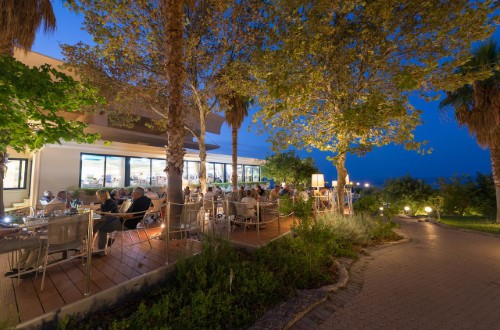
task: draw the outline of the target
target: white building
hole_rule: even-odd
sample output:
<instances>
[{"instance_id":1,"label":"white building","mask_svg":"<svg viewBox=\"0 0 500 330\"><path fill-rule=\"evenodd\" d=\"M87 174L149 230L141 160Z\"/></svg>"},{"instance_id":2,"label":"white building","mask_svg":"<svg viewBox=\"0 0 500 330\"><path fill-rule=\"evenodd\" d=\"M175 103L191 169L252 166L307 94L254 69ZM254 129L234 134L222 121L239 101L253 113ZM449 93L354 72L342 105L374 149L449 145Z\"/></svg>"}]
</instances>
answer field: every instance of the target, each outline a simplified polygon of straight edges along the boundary
<instances>
[{"instance_id":1,"label":"white building","mask_svg":"<svg viewBox=\"0 0 500 330\"><path fill-rule=\"evenodd\" d=\"M141 120L131 129L117 127L108 121L106 114L68 114L68 119L87 122L89 132L97 132L101 134L102 140L93 145L61 142L61 144L47 145L41 150L34 152L19 153L8 149L9 157L8 168L4 182L4 203L7 208L14 204L28 198L31 205L36 205L45 190L57 191L63 189L142 186L164 187L166 183L165 162L165 148L166 136L164 132L154 132L146 123L158 119L158 115L142 111L136 114L141 116ZM232 168L230 155L222 155L210 152L207 157L207 183L222 183L231 181ZM191 134L187 134L184 145L188 150L185 157L183 179L184 185L194 185L198 183L199 167L198 146ZM238 181L248 184L260 181L260 165L263 161L258 159L238 157ZM63 62L34 52L15 51L15 57L20 61L31 66L37 66L46 63L58 68ZM213 113L207 120L207 132L219 134L224 118ZM208 144L206 150L216 150L218 146ZM102 141L113 141L109 145Z\"/></svg>"}]
</instances>

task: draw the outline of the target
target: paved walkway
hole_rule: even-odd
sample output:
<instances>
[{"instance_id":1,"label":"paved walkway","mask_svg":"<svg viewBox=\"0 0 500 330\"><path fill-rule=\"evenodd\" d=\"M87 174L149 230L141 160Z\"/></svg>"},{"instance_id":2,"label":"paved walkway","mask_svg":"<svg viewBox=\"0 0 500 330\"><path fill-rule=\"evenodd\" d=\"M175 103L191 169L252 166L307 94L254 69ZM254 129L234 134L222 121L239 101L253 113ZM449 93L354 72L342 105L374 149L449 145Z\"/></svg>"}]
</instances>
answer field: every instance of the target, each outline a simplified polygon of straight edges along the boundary
<instances>
[{"instance_id":1,"label":"paved walkway","mask_svg":"<svg viewBox=\"0 0 500 330\"><path fill-rule=\"evenodd\" d=\"M395 245L376 250L353 265L351 269L351 281L348 286L320 305L295 324L293 329L443 329L500 329L500 238L444 228L431 223L401 219L401 230L412 240L408 243Z\"/></svg>"}]
</instances>

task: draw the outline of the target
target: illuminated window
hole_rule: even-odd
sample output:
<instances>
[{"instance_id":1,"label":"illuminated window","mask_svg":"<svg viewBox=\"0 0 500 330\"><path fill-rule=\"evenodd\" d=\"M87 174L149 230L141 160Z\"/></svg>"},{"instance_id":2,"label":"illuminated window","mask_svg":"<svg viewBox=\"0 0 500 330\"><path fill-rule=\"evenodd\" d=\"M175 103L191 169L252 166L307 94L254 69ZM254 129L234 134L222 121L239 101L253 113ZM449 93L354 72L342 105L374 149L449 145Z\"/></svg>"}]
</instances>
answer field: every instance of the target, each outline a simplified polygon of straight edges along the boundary
<instances>
[{"instance_id":1,"label":"illuminated window","mask_svg":"<svg viewBox=\"0 0 500 330\"><path fill-rule=\"evenodd\" d=\"M27 164L27 159L9 159L7 165L7 169L3 183L4 185L4 189L26 189Z\"/></svg>"},{"instance_id":2,"label":"illuminated window","mask_svg":"<svg viewBox=\"0 0 500 330\"><path fill-rule=\"evenodd\" d=\"M151 171L151 159L147 158L130 158L129 162L130 168L130 186L146 186L150 185Z\"/></svg>"}]
</instances>

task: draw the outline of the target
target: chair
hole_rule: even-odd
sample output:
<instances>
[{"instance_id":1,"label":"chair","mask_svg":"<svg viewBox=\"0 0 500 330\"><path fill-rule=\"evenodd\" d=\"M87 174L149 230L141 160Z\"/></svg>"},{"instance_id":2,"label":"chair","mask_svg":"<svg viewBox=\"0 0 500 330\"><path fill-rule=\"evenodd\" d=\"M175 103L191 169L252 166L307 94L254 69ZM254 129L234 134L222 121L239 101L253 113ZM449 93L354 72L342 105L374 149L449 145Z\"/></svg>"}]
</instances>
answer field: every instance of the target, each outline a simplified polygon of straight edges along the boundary
<instances>
[{"instance_id":1,"label":"chair","mask_svg":"<svg viewBox=\"0 0 500 330\"><path fill-rule=\"evenodd\" d=\"M120 247L121 249L121 258L123 257L124 237L124 233L128 232L131 243L130 245L138 244L143 242L140 237L140 230L143 230L151 249L152 247L151 238L148 234L146 229L147 225L147 219L151 217L155 213L151 212L155 209L151 209L146 211L131 213L128 214L135 216L135 217L123 219L122 222L121 230L113 232L114 233L109 233L108 238L114 239L113 234L115 235L119 232L121 233ZM129 228L126 226L127 222L136 221L142 214L142 219L138 222L135 228ZM135 230L139 240L138 242L134 242L132 236L131 232ZM111 251L111 246L106 246L106 250L109 247Z\"/></svg>"},{"instance_id":2,"label":"chair","mask_svg":"<svg viewBox=\"0 0 500 330\"><path fill-rule=\"evenodd\" d=\"M167 241L166 244L166 263L169 264L168 249L168 243L170 239L170 235L176 233L180 233L181 243L182 245L184 238L188 238L189 231L199 226L200 217L200 213L203 213L203 202L198 202L196 203L179 204L171 203L167 203L166 222ZM177 207L177 210L173 209Z\"/></svg>"},{"instance_id":3,"label":"chair","mask_svg":"<svg viewBox=\"0 0 500 330\"><path fill-rule=\"evenodd\" d=\"M87 235L92 219L90 218L91 212L78 215L51 218L48 222L47 226L45 254L42 267L43 271L41 289L43 291L47 267L51 266L85 255L84 250L84 242L88 239ZM65 252L71 249L79 249L80 251L69 258L65 258L55 262L48 264L48 255L60 252Z\"/></svg>"},{"instance_id":4,"label":"chair","mask_svg":"<svg viewBox=\"0 0 500 330\"><path fill-rule=\"evenodd\" d=\"M120 209L120 213L126 213L126 212L130 206L131 206L132 202L131 200L126 200L121 204Z\"/></svg>"},{"instance_id":5,"label":"chair","mask_svg":"<svg viewBox=\"0 0 500 330\"><path fill-rule=\"evenodd\" d=\"M248 209L247 205L244 203L239 202L235 202L234 204L237 212L236 217L233 221L233 222L243 224L244 231L244 235L246 232L246 228L249 223L254 223L256 226L257 222L257 216L253 212L253 215L249 214L249 211L255 212L252 208L252 210Z\"/></svg>"},{"instance_id":6,"label":"chair","mask_svg":"<svg viewBox=\"0 0 500 330\"><path fill-rule=\"evenodd\" d=\"M165 203L161 200L159 199L157 200L152 200L152 204L153 204L152 208L148 211L149 215L152 215L154 218L154 220L161 219L161 208L164 204Z\"/></svg>"}]
</instances>

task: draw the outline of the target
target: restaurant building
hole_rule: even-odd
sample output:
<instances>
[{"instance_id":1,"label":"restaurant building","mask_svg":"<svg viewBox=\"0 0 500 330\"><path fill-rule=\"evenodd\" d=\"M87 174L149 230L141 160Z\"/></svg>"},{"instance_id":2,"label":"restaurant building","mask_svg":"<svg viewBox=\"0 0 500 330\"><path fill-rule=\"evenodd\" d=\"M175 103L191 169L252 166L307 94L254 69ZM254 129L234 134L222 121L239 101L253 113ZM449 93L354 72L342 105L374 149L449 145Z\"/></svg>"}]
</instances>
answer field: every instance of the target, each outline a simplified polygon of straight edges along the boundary
<instances>
[{"instance_id":1,"label":"restaurant building","mask_svg":"<svg viewBox=\"0 0 500 330\"><path fill-rule=\"evenodd\" d=\"M141 117L132 128L118 127L108 120L106 113L86 114L62 114L66 119L82 121L88 124L87 132L101 134L101 140L94 144L80 144L72 142L61 142L61 144L51 144L36 152L19 153L8 149L9 157L8 168L4 182L4 205L9 207L24 200L32 205L37 205L45 190L57 191L63 189L111 187L150 186L160 189L167 184L165 169L165 151L166 133L153 130L148 123L159 119L158 114L139 110L134 114ZM207 183L223 183L230 182L232 173L231 156L213 153L219 146L207 143ZM200 164L197 151L198 145L192 134L187 133L183 144L187 151L184 160L183 185L196 185L199 181L199 172ZM238 181L247 184L261 181L260 166L263 162L259 159L238 157ZM16 49L14 56L20 61L30 66L39 66L46 63L58 68L63 62L35 52L26 53ZM207 120L206 132L218 135L225 118L216 114L210 114ZM195 131L199 129L195 120L191 120L191 126ZM72 72L65 72L77 79Z\"/></svg>"}]
</instances>

